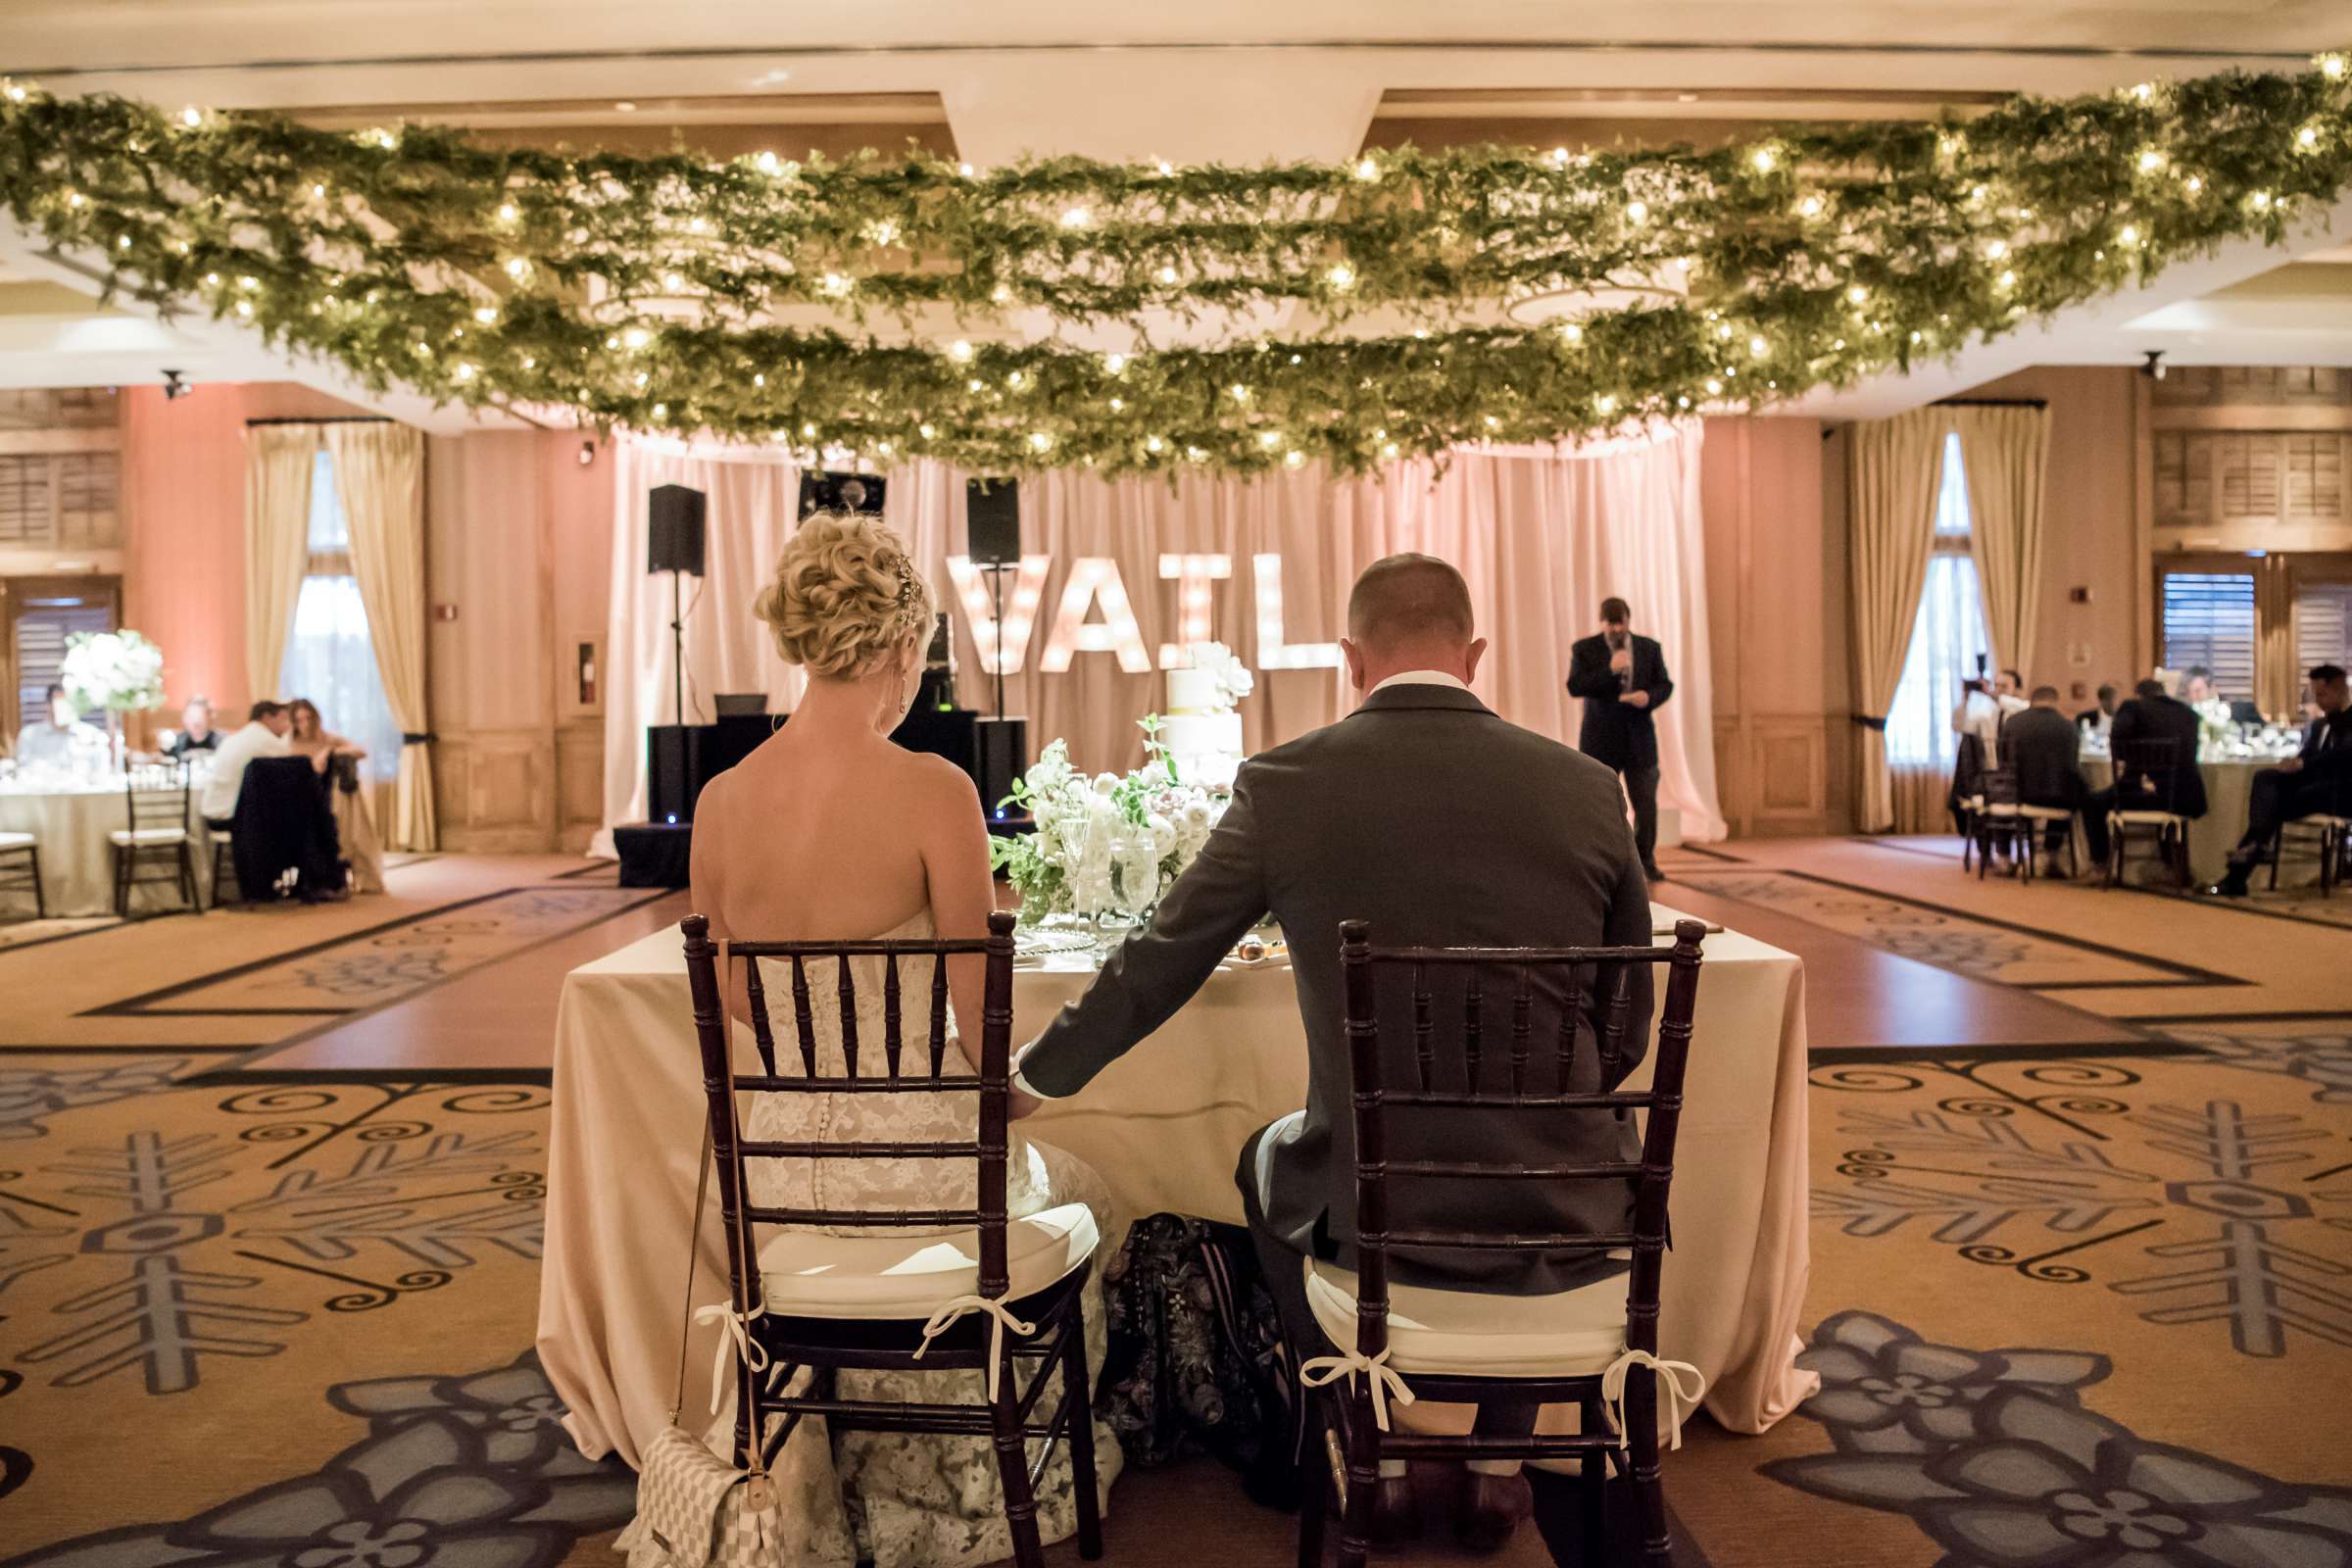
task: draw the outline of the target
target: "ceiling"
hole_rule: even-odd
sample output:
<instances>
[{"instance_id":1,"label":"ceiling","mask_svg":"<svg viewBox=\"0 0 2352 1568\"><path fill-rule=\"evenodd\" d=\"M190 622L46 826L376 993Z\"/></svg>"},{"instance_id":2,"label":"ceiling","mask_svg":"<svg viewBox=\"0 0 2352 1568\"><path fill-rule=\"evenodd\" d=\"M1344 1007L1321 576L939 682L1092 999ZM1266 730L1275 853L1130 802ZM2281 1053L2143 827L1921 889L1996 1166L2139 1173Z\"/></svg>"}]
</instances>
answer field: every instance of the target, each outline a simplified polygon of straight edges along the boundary
<instances>
[{"instance_id":1,"label":"ceiling","mask_svg":"<svg viewBox=\"0 0 2352 1568\"><path fill-rule=\"evenodd\" d=\"M1182 6L997 0L985 5L858 0L828 4L556 0L8 0L8 70L60 92L118 90L170 106L274 107L334 126L425 118L467 123L487 138L660 149L676 136L717 155L920 145L985 165L1033 152L1222 161L1348 158L1364 147L1506 139L1544 145L1724 139L1776 121L1932 116L2020 90L2065 94L2226 68L2293 69L2316 50L2352 43L2352 18L2341 0L2110 0L2106 3L1661 0L1637 8L1560 0L1195 0ZM2151 290L2092 305L1955 362L1808 400L1802 411L1843 417L1888 413L2039 363L2127 364L2159 347L2176 363L2352 364L2352 254L2306 260L2332 242L2320 231L2283 254L2249 244L2166 273ZM292 377L448 429L468 418L368 395L328 368L288 364L244 333L213 322L161 323L90 306L94 283L0 231L0 385L106 384L153 378L168 361L201 378Z\"/></svg>"}]
</instances>

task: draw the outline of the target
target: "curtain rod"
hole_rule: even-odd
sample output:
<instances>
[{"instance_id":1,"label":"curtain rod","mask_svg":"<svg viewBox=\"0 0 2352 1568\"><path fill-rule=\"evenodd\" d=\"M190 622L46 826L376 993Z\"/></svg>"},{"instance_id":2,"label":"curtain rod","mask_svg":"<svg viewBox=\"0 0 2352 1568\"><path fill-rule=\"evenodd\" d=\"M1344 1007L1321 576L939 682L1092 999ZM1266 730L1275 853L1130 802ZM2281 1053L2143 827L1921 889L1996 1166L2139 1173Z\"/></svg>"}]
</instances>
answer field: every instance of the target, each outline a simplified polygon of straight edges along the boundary
<instances>
[{"instance_id":1,"label":"curtain rod","mask_svg":"<svg viewBox=\"0 0 2352 1568\"><path fill-rule=\"evenodd\" d=\"M350 416L275 417L250 418L243 422L248 426L266 426L373 422L397 422L387 417L371 416Z\"/></svg>"},{"instance_id":2,"label":"curtain rod","mask_svg":"<svg viewBox=\"0 0 2352 1568\"><path fill-rule=\"evenodd\" d=\"M1939 399L1932 406L1942 407L2016 407L2045 409L2048 405L2046 399L2036 398L2006 399L1960 398Z\"/></svg>"}]
</instances>

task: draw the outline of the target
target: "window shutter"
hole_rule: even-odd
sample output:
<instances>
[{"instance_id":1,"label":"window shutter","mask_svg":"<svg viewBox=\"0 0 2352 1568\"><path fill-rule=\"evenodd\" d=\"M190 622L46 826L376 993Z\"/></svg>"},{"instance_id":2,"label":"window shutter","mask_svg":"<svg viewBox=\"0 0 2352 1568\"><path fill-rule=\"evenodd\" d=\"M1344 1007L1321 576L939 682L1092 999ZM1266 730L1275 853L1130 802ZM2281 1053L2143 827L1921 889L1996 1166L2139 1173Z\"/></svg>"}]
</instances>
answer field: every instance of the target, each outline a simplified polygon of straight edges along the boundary
<instances>
[{"instance_id":1,"label":"window shutter","mask_svg":"<svg viewBox=\"0 0 2352 1568\"><path fill-rule=\"evenodd\" d=\"M2255 580L2253 574L2167 572L2162 580L2163 665L2176 670L2198 664L2210 670L2219 695L2250 700L2256 688Z\"/></svg>"}]
</instances>

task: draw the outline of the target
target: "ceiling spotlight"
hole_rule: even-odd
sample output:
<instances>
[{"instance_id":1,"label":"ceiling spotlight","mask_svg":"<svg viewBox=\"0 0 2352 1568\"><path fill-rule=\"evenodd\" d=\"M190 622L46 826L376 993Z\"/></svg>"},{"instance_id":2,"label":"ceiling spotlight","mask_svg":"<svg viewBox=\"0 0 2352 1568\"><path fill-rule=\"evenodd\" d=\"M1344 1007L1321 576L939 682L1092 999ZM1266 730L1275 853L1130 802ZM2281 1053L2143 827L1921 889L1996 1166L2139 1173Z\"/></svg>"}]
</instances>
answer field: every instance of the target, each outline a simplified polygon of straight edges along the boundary
<instances>
[{"instance_id":1,"label":"ceiling spotlight","mask_svg":"<svg viewBox=\"0 0 2352 1568\"><path fill-rule=\"evenodd\" d=\"M184 372L177 369L167 368L162 371L164 379L164 394L168 402L176 400L192 392L195 388L184 379Z\"/></svg>"},{"instance_id":2,"label":"ceiling spotlight","mask_svg":"<svg viewBox=\"0 0 2352 1568\"><path fill-rule=\"evenodd\" d=\"M2167 370L2163 361L2166 351L2162 350L2143 351L2144 363L2140 369L2142 375L2153 380L2161 381L2166 378Z\"/></svg>"}]
</instances>

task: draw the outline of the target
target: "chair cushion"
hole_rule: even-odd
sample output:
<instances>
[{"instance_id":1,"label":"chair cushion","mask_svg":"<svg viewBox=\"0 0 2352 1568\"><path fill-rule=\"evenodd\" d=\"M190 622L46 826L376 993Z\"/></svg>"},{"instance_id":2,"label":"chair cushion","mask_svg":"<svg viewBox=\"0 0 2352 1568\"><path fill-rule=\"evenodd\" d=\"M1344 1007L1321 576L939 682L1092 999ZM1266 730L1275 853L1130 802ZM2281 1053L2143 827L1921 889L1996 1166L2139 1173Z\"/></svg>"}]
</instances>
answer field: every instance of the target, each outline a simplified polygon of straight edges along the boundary
<instances>
[{"instance_id":1,"label":"chair cushion","mask_svg":"<svg viewBox=\"0 0 2352 1568\"><path fill-rule=\"evenodd\" d=\"M36 837L33 833L14 831L0 831L0 850L13 850L30 847L36 844Z\"/></svg>"},{"instance_id":2,"label":"chair cushion","mask_svg":"<svg viewBox=\"0 0 2352 1568\"><path fill-rule=\"evenodd\" d=\"M2021 814L2023 808L2013 803L1996 802L1982 805L1977 808L1985 815L1991 817L2009 817Z\"/></svg>"},{"instance_id":3,"label":"chair cushion","mask_svg":"<svg viewBox=\"0 0 2352 1568\"><path fill-rule=\"evenodd\" d=\"M2110 813L2112 820L2126 825L2148 826L2185 826L2188 819L2178 814L2152 809L2120 809Z\"/></svg>"},{"instance_id":4,"label":"chair cushion","mask_svg":"<svg viewBox=\"0 0 2352 1568\"><path fill-rule=\"evenodd\" d=\"M2071 819L2075 812L2070 808L2028 805L2018 808L2021 814L2029 818L2039 821L2063 821Z\"/></svg>"},{"instance_id":5,"label":"chair cushion","mask_svg":"<svg viewBox=\"0 0 2352 1568\"><path fill-rule=\"evenodd\" d=\"M1596 1376L1624 1351L1628 1279L1621 1275L1566 1292L1540 1296L1509 1296L1391 1285L1389 1325L1390 1364L1399 1371L1503 1377ZM1307 1260L1305 1282L1308 1302L1322 1331L1345 1351L1354 1349L1356 1325L1356 1275L1325 1260Z\"/></svg>"},{"instance_id":6,"label":"chair cushion","mask_svg":"<svg viewBox=\"0 0 2352 1568\"><path fill-rule=\"evenodd\" d=\"M865 1235L840 1236L804 1231L774 1232L759 1250L765 1305L772 1314L853 1319L926 1319L951 1298L979 1293L979 1232L924 1233L879 1229ZM1099 1246L1099 1231L1091 1209L1075 1201L1010 1221L1005 1229L1010 1299L1044 1290L1087 1262Z\"/></svg>"},{"instance_id":7,"label":"chair cushion","mask_svg":"<svg viewBox=\"0 0 2352 1568\"><path fill-rule=\"evenodd\" d=\"M109 841L118 846L149 846L176 844L185 841L188 836L185 828L149 828L133 830L122 829L109 831Z\"/></svg>"}]
</instances>

